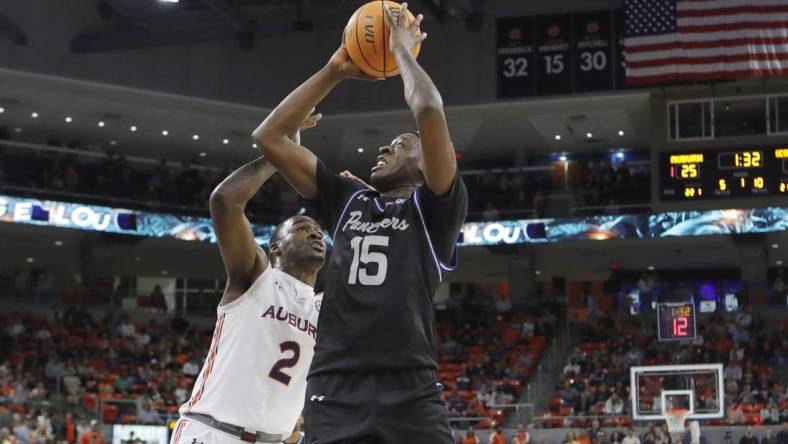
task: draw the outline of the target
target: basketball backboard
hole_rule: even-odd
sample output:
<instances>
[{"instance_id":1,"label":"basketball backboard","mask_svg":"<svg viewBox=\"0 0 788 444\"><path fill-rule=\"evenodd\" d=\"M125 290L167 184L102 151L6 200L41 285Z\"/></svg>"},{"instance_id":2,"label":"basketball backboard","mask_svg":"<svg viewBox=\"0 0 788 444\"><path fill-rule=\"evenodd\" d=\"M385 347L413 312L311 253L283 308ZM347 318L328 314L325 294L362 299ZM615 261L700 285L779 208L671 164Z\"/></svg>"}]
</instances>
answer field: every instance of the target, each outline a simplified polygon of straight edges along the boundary
<instances>
[{"instance_id":1,"label":"basketball backboard","mask_svg":"<svg viewBox=\"0 0 788 444\"><path fill-rule=\"evenodd\" d=\"M689 410L688 419L709 419L722 418L724 414L724 385L722 364L697 364L691 365L635 366L630 368L632 401L632 416L634 420L665 420L667 417L666 410L678 408Z\"/></svg>"}]
</instances>

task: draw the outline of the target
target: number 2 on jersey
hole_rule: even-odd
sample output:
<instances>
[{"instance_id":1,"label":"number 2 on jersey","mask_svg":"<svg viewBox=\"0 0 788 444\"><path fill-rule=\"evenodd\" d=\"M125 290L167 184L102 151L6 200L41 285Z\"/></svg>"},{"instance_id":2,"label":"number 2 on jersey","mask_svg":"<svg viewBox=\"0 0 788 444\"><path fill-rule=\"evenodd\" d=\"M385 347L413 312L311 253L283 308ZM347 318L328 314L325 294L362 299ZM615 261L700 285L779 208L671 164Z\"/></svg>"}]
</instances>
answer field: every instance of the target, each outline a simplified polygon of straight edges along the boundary
<instances>
[{"instance_id":1,"label":"number 2 on jersey","mask_svg":"<svg viewBox=\"0 0 788 444\"><path fill-rule=\"evenodd\" d=\"M297 342L291 341L287 341L280 344L280 351L283 353L290 351L293 353L292 357L281 359L275 363L269 373L269 377L285 385L289 385L291 378L291 376L283 372L282 369L291 368L295 366L298 362L300 357L300 346Z\"/></svg>"},{"instance_id":2,"label":"number 2 on jersey","mask_svg":"<svg viewBox=\"0 0 788 444\"><path fill-rule=\"evenodd\" d=\"M351 264L348 280L348 284L353 285L358 283L369 286L376 286L382 284L385 279L387 271L387 257L384 253L376 252L370 252L370 246L388 247L389 243L389 237L385 236L371 235L373 236L355 237L349 242L353 251L353 260ZM370 275L367 267L372 264L376 264L377 271Z\"/></svg>"}]
</instances>

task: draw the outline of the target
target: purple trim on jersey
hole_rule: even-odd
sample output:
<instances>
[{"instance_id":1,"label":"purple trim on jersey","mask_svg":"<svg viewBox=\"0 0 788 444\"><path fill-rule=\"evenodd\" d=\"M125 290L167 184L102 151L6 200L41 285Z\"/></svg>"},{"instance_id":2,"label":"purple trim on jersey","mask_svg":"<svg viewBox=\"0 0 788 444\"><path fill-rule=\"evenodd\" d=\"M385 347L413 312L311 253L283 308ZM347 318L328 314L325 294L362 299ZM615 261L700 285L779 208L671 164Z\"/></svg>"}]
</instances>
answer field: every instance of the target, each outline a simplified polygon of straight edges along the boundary
<instances>
[{"instance_id":1,"label":"purple trim on jersey","mask_svg":"<svg viewBox=\"0 0 788 444\"><path fill-rule=\"evenodd\" d=\"M453 250L452 256L449 262L447 263L439 259L439 263L442 268L447 271L452 271L456 268L457 264L457 250L456 245Z\"/></svg>"},{"instance_id":2,"label":"purple trim on jersey","mask_svg":"<svg viewBox=\"0 0 788 444\"><path fill-rule=\"evenodd\" d=\"M340 223L349 206L352 201L357 195L361 193L370 190L364 189L360 189L355 192L348 198L344 207L337 220L334 232L333 233L333 239L336 240L337 236L337 231L340 225Z\"/></svg>"},{"instance_id":3,"label":"purple trim on jersey","mask_svg":"<svg viewBox=\"0 0 788 444\"><path fill-rule=\"evenodd\" d=\"M380 212L384 212L385 211L383 207L381 207L378 201L379 197L376 197L373 199L376 206Z\"/></svg>"},{"instance_id":4,"label":"purple trim on jersey","mask_svg":"<svg viewBox=\"0 0 788 444\"><path fill-rule=\"evenodd\" d=\"M442 277L443 271L440 264L440 261L436 253L432 243L431 239L422 211L419 200L419 190L416 190L413 195L414 200L420 220L421 220L427 240L430 251L435 262L436 267L438 271L439 281L442 281Z\"/></svg>"}]
</instances>

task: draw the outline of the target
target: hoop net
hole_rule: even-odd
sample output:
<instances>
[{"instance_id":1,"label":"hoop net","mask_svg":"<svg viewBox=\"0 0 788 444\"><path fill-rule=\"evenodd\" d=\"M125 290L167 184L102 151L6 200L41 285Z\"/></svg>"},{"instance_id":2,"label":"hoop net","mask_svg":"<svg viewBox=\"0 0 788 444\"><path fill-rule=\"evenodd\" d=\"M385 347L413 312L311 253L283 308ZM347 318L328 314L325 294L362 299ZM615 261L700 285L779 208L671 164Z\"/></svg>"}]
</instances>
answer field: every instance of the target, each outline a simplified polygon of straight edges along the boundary
<instances>
[{"instance_id":1,"label":"hoop net","mask_svg":"<svg viewBox=\"0 0 788 444\"><path fill-rule=\"evenodd\" d=\"M690 414L690 410L681 408L670 408L665 410L666 420L667 426L668 424L668 429L671 434L676 433L683 433L685 430L685 422L687 418Z\"/></svg>"}]
</instances>

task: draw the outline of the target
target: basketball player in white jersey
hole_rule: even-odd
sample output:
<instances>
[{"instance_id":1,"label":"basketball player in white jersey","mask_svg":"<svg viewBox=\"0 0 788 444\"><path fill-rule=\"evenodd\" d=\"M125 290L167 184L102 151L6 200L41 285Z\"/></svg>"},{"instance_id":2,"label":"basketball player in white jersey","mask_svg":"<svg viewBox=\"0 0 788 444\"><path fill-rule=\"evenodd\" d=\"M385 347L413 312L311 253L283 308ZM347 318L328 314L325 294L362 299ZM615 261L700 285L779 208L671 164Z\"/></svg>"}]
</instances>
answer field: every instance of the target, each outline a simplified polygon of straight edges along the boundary
<instances>
[{"instance_id":1,"label":"basketball player in white jersey","mask_svg":"<svg viewBox=\"0 0 788 444\"><path fill-rule=\"evenodd\" d=\"M265 159L260 158L243 166L218 185L211 196L210 205L212 220L227 273L227 286L217 311L218 317L209 354L196 382L190 399L179 410L181 417L172 435L171 444L239 444L244 442L293 443L301 439L296 426L303 408L307 375L315 346L320 299L314 295L313 284L325 258L326 248L320 226L308 216L294 216L281 223L271 235L269 257L255 241L251 225L244 212L247 203L276 171ZM310 117L302 124L301 129L314 126L320 118L320 114Z\"/></svg>"}]
</instances>

